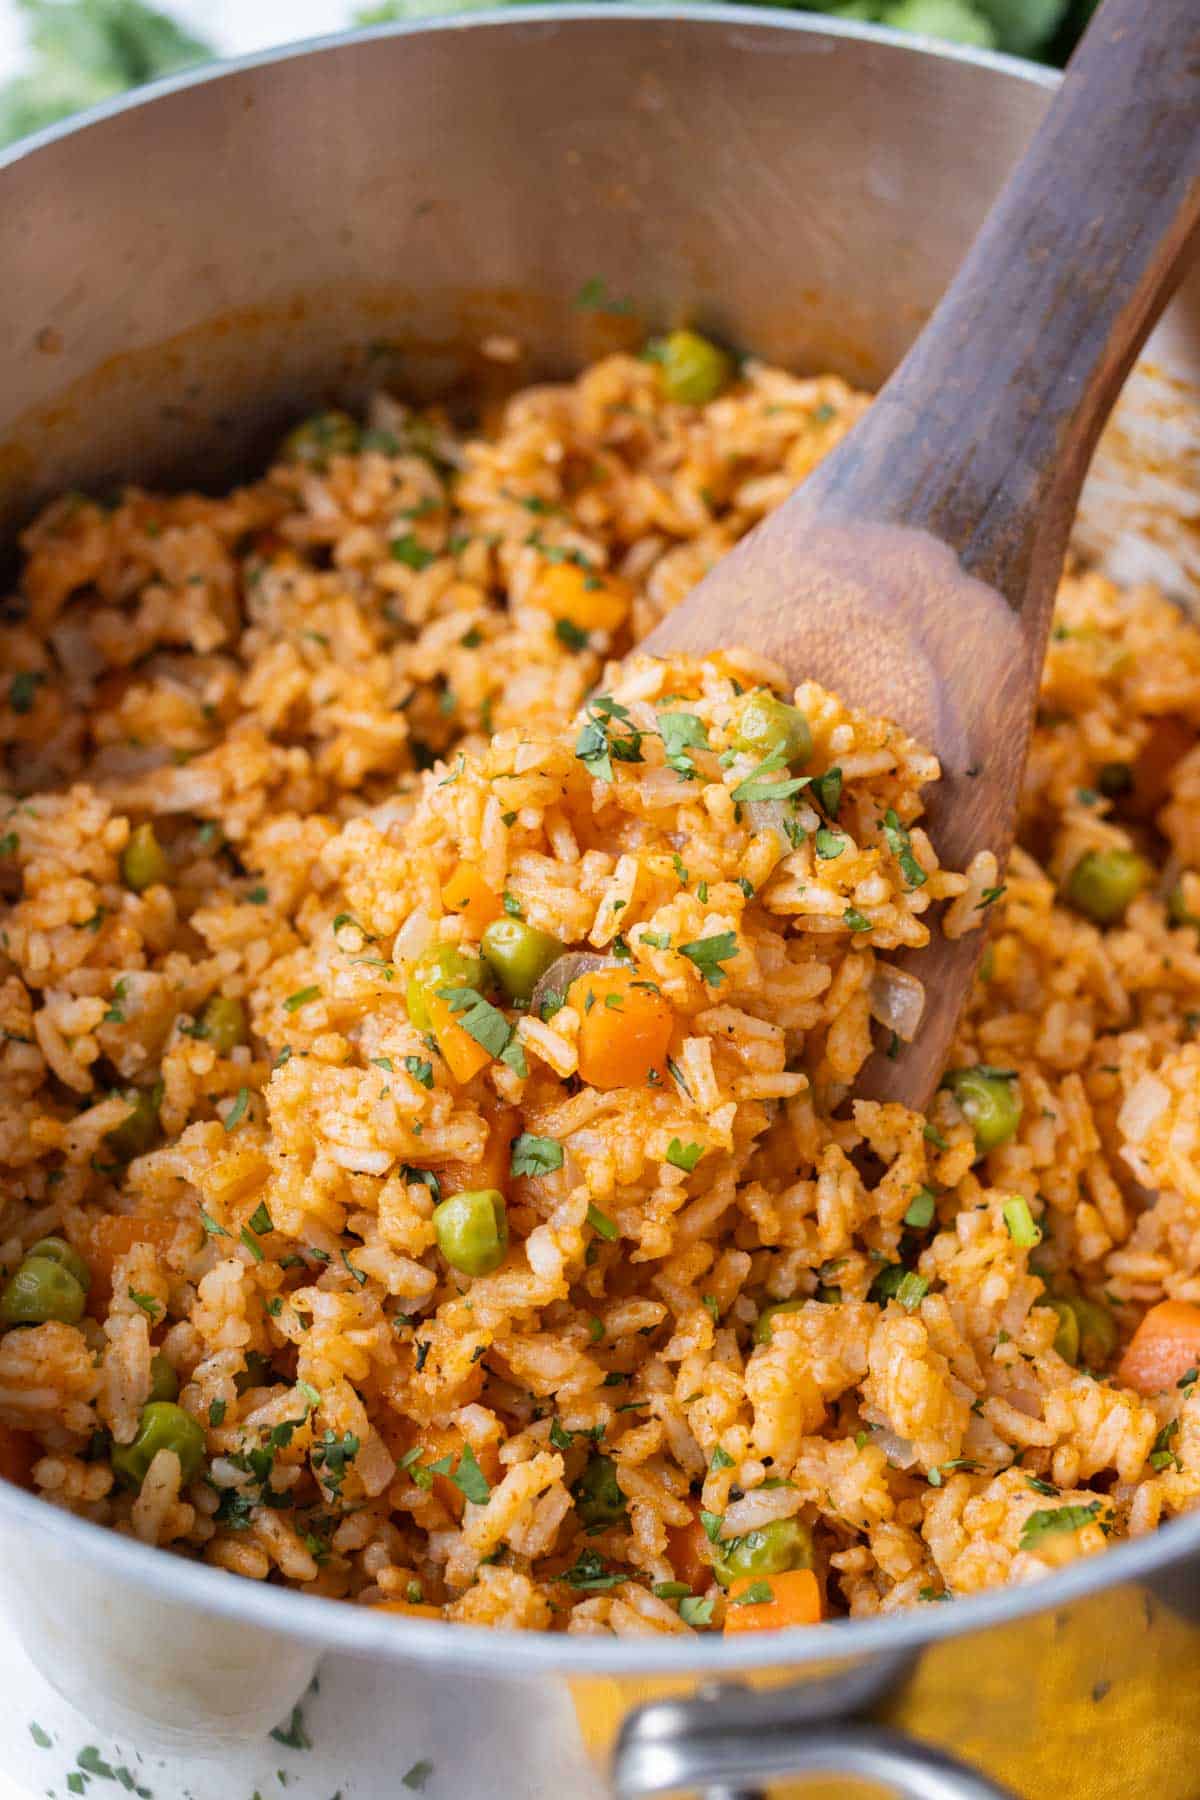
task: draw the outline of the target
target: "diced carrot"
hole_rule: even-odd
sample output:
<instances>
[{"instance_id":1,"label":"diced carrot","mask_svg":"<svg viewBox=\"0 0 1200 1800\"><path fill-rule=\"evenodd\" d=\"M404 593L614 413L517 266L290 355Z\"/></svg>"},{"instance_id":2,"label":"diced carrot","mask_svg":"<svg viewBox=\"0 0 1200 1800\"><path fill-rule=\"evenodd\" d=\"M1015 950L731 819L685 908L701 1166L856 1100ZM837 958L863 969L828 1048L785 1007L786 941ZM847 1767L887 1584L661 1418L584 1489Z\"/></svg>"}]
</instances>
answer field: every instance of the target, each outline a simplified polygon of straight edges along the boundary
<instances>
[{"instance_id":1,"label":"diced carrot","mask_svg":"<svg viewBox=\"0 0 1200 1800\"><path fill-rule=\"evenodd\" d=\"M1175 767L1185 754L1196 746L1198 735L1196 728L1177 715L1167 714L1155 719L1150 725L1146 740L1138 754L1132 769L1132 810L1141 818L1151 818L1166 801Z\"/></svg>"},{"instance_id":2,"label":"diced carrot","mask_svg":"<svg viewBox=\"0 0 1200 1800\"><path fill-rule=\"evenodd\" d=\"M30 1487L33 1464L40 1453L33 1436L0 1423L0 1479L25 1488Z\"/></svg>"},{"instance_id":3,"label":"diced carrot","mask_svg":"<svg viewBox=\"0 0 1200 1800\"><path fill-rule=\"evenodd\" d=\"M376 1603L371 1610L397 1614L414 1618L441 1620L444 1616L441 1608L437 1606L396 1600Z\"/></svg>"},{"instance_id":4,"label":"diced carrot","mask_svg":"<svg viewBox=\"0 0 1200 1800\"><path fill-rule=\"evenodd\" d=\"M1184 1301L1165 1300L1152 1307L1143 1318L1125 1350L1117 1370L1117 1381L1147 1396L1171 1389L1189 1370L1200 1367L1200 1307Z\"/></svg>"},{"instance_id":5,"label":"diced carrot","mask_svg":"<svg viewBox=\"0 0 1200 1800\"><path fill-rule=\"evenodd\" d=\"M434 1476L432 1491L455 1519L461 1518L465 1505L465 1496L452 1479L467 1441L463 1433L455 1426L431 1426L422 1429L417 1440L422 1452L418 1462L425 1467L452 1458L452 1468L448 1473ZM498 1447L493 1439L471 1447L490 1487L499 1481L501 1474Z\"/></svg>"},{"instance_id":6,"label":"diced carrot","mask_svg":"<svg viewBox=\"0 0 1200 1800\"><path fill-rule=\"evenodd\" d=\"M488 1136L482 1156L474 1161L455 1159L437 1165L435 1170L444 1196L464 1191L474 1191L490 1188L505 1192L510 1179L511 1144L520 1127L520 1116L517 1109L485 1098L481 1107L488 1120Z\"/></svg>"},{"instance_id":7,"label":"diced carrot","mask_svg":"<svg viewBox=\"0 0 1200 1800\"><path fill-rule=\"evenodd\" d=\"M581 1018L578 1042L579 1073L586 1084L602 1089L641 1085L665 1078L667 1056L674 1019L671 1007L661 994L630 969L613 968L578 977L570 986L566 1000Z\"/></svg>"},{"instance_id":8,"label":"diced carrot","mask_svg":"<svg viewBox=\"0 0 1200 1800\"><path fill-rule=\"evenodd\" d=\"M693 1504L691 1521L687 1526L667 1528L667 1553L677 1579L688 1583L694 1592L702 1592L713 1579L708 1547L708 1539L699 1517L699 1502Z\"/></svg>"},{"instance_id":9,"label":"diced carrot","mask_svg":"<svg viewBox=\"0 0 1200 1800\"><path fill-rule=\"evenodd\" d=\"M479 870L468 862L460 862L454 872L441 891L442 904L447 911L463 918L473 936L480 937L487 925L503 913L502 900L486 884Z\"/></svg>"},{"instance_id":10,"label":"diced carrot","mask_svg":"<svg viewBox=\"0 0 1200 1800\"><path fill-rule=\"evenodd\" d=\"M115 1264L135 1243L150 1242L158 1252L165 1252L173 1242L178 1226L177 1219L157 1215L112 1214L95 1219L90 1228L87 1259L92 1273L92 1284L89 1295L89 1310L94 1317L103 1318L112 1295L112 1277Z\"/></svg>"},{"instance_id":11,"label":"diced carrot","mask_svg":"<svg viewBox=\"0 0 1200 1800\"><path fill-rule=\"evenodd\" d=\"M729 1586L724 1628L726 1634L765 1630L776 1630L790 1626L819 1624L822 1617L821 1589L817 1576L812 1569L795 1569L767 1576L743 1576L733 1581ZM740 1597L759 1584L770 1589L771 1598L747 1604L734 1604Z\"/></svg>"},{"instance_id":12,"label":"diced carrot","mask_svg":"<svg viewBox=\"0 0 1200 1800\"><path fill-rule=\"evenodd\" d=\"M583 631L601 630L614 631L623 624L632 606L635 590L619 576L587 569L572 563L563 562L546 567L534 585L531 595L533 602L547 612L557 621L563 621Z\"/></svg>"},{"instance_id":13,"label":"diced carrot","mask_svg":"<svg viewBox=\"0 0 1200 1800\"><path fill-rule=\"evenodd\" d=\"M454 1079L463 1084L469 1081L492 1060L489 1052L470 1035L458 1022L448 1003L436 991L428 991L425 1002L431 1027L436 1037L439 1048Z\"/></svg>"}]
</instances>

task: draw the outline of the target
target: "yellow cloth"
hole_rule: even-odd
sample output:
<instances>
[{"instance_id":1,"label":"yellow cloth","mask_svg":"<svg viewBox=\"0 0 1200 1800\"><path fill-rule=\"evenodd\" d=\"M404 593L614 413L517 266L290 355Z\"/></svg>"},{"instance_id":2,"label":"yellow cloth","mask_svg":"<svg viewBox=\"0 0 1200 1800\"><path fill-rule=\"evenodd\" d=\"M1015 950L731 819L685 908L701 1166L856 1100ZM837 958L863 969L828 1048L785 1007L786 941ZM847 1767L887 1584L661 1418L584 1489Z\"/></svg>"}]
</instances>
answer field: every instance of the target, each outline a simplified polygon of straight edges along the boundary
<instances>
[{"instance_id":1,"label":"yellow cloth","mask_svg":"<svg viewBox=\"0 0 1200 1800\"><path fill-rule=\"evenodd\" d=\"M1068 1610L1043 1612L1017 1624L945 1643L924 1653L902 1686L871 1717L936 1744L1031 1800L1198 1800L1200 1788L1200 1627L1142 1588L1124 1587L1078 1601ZM655 1700L686 1697L696 1684L680 1677L655 1680L589 1680L571 1684L585 1746L606 1765L621 1720L635 1707ZM880 1791L859 1783L807 1781L771 1785L771 1800L848 1800ZM778 1685L788 1679L777 1669L744 1677L753 1686ZM1181 1599L1188 1586L1180 1575Z\"/></svg>"}]
</instances>

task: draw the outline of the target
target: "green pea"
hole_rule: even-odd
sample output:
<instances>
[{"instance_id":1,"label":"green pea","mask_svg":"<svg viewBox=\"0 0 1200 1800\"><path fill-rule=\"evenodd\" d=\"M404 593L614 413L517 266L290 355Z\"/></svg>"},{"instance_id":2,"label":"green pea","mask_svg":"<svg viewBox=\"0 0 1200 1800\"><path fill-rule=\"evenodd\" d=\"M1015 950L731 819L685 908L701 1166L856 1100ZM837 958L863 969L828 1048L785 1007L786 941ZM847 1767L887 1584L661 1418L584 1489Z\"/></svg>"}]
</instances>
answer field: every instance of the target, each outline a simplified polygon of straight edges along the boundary
<instances>
[{"instance_id":1,"label":"green pea","mask_svg":"<svg viewBox=\"0 0 1200 1800\"><path fill-rule=\"evenodd\" d=\"M210 1042L219 1054L225 1055L236 1046L244 1044L248 1041L248 1024L246 1010L242 999L214 994L206 1003L201 1014L197 1034Z\"/></svg>"},{"instance_id":2,"label":"green pea","mask_svg":"<svg viewBox=\"0 0 1200 1800\"><path fill-rule=\"evenodd\" d=\"M480 956L463 953L453 945L441 944L425 952L414 964L407 983L406 998L410 1021L419 1030L429 1030L431 1025L426 996L440 987L467 987L482 991L486 977L485 966Z\"/></svg>"},{"instance_id":3,"label":"green pea","mask_svg":"<svg viewBox=\"0 0 1200 1800\"><path fill-rule=\"evenodd\" d=\"M1079 1362L1080 1335L1078 1318L1070 1301L1058 1298L1046 1298L1037 1303L1054 1312L1059 1322L1053 1345L1060 1356L1074 1367Z\"/></svg>"},{"instance_id":4,"label":"green pea","mask_svg":"<svg viewBox=\"0 0 1200 1800\"><path fill-rule=\"evenodd\" d=\"M1130 904L1146 883L1150 872L1143 858L1132 850L1114 849L1087 852L1072 869L1066 884L1066 897L1074 908L1099 925L1112 925L1122 920Z\"/></svg>"},{"instance_id":5,"label":"green pea","mask_svg":"<svg viewBox=\"0 0 1200 1800\"><path fill-rule=\"evenodd\" d=\"M805 1304L804 1298L800 1297L767 1306L759 1315L754 1328L754 1341L758 1344L767 1344L773 1341L772 1326L773 1320L780 1315L799 1311Z\"/></svg>"},{"instance_id":6,"label":"green pea","mask_svg":"<svg viewBox=\"0 0 1200 1800\"><path fill-rule=\"evenodd\" d=\"M0 1323L9 1326L31 1326L53 1321L74 1325L80 1321L86 1308L87 1296L83 1286L62 1262L46 1257L27 1256L0 1293Z\"/></svg>"},{"instance_id":7,"label":"green pea","mask_svg":"<svg viewBox=\"0 0 1200 1800\"><path fill-rule=\"evenodd\" d=\"M124 1120L105 1135L105 1140L114 1155L122 1162L128 1162L150 1150L159 1137L159 1112L164 1090L162 1082L157 1082L150 1088L130 1091L127 1097L131 1103L131 1110Z\"/></svg>"},{"instance_id":8,"label":"green pea","mask_svg":"<svg viewBox=\"0 0 1200 1800\"><path fill-rule=\"evenodd\" d=\"M625 1515L626 1497L619 1484L615 1462L609 1457L604 1455L592 1455L572 1491L581 1520L586 1525L605 1525L614 1523Z\"/></svg>"},{"instance_id":9,"label":"green pea","mask_svg":"<svg viewBox=\"0 0 1200 1800\"><path fill-rule=\"evenodd\" d=\"M812 752L812 736L807 719L801 711L766 690L757 690L747 698L741 710L733 740L735 749L763 758L782 752L782 760L789 764L806 761Z\"/></svg>"},{"instance_id":10,"label":"green pea","mask_svg":"<svg viewBox=\"0 0 1200 1800\"><path fill-rule=\"evenodd\" d=\"M795 1517L771 1522L740 1537L715 1543L712 1548L712 1567L717 1580L723 1587L739 1577L777 1574L788 1570L811 1567L813 1551L811 1531Z\"/></svg>"},{"instance_id":11,"label":"green pea","mask_svg":"<svg viewBox=\"0 0 1200 1800\"><path fill-rule=\"evenodd\" d=\"M324 469L333 455L353 455L360 449L361 435L356 421L344 411L328 410L313 415L296 426L284 439L280 447L280 460L304 464L317 469Z\"/></svg>"},{"instance_id":12,"label":"green pea","mask_svg":"<svg viewBox=\"0 0 1200 1800\"><path fill-rule=\"evenodd\" d=\"M145 822L133 830L121 854L120 861L120 872L123 883L134 892L141 893L153 886L167 882L170 866L167 856L157 839L152 822Z\"/></svg>"},{"instance_id":13,"label":"green pea","mask_svg":"<svg viewBox=\"0 0 1200 1800\"><path fill-rule=\"evenodd\" d=\"M53 1236L37 1241L25 1253L26 1259L43 1258L60 1264L72 1274L86 1293L90 1290L92 1278L90 1267L83 1257L64 1238Z\"/></svg>"},{"instance_id":14,"label":"green pea","mask_svg":"<svg viewBox=\"0 0 1200 1800\"><path fill-rule=\"evenodd\" d=\"M1117 1346L1119 1334L1113 1315L1104 1304L1081 1297L1072 1297L1070 1302L1078 1322L1079 1338L1079 1360L1086 1369L1101 1370L1109 1361Z\"/></svg>"},{"instance_id":15,"label":"green pea","mask_svg":"<svg viewBox=\"0 0 1200 1800\"><path fill-rule=\"evenodd\" d=\"M205 1437L203 1429L187 1412L173 1402L152 1400L143 1408L137 1434L131 1443L112 1447L111 1462L114 1473L125 1486L140 1489L155 1455L161 1450L172 1450L179 1460L183 1485L188 1485L198 1474L204 1457Z\"/></svg>"},{"instance_id":16,"label":"green pea","mask_svg":"<svg viewBox=\"0 0 1200 1800\"><path fill-rule=\"evenodd\" d=\"M497 1189L486 1189L460 1192L440 1202L434 1209L433 1218L439 1248L451 1267L470 1276L484 1275L498 1268L503 1261L508 1241L507 1215L503 1196Z\"/></svg>"},{"instance_id":17,"label":"green pea","mask_svg":"<svg viewBox=\"0 0 1200 1800\"><path fill-rule=\"evenodd\" d=\"M728 354L703 336L690 330L682 329L673 332L653 346L653 353L661 368L663 389L667 398L676 403L699 406L710 402L728 385L733 373L733 363Z\"/></svg>"},{"instance_id":18,"label":"green pea","mask_svg":"<svg viewBox=\"0 0 1200 1800\"><path fill-rule=\"evenodd\" d=\"M173 1401L177 1399L179 1390L179 1383L176 1371L165 1355L160 1352L153 1356L150 1369L151 1379L149 1398L151 1402Z\"/></svg>"},{"instance_id":19,"label":"green pea","mask_svg":"<svg viewBox=\"0 0 1200 1800\"><path fill-rule=\"evenodd\" d=\"M506 995L511 999L528 1000L540 978L564 952L564 946L560 940L517 919L506 917L493 921L484 931L481 945L482 955Z\"/></svg>"},{"instance_id":20,"label":"green pea","mask_svg":"<svg viewBox=\"0 0 1200 1800\"><path fill-rule=\"evenodd\" d=\"M965 1117L973 1127L978 1152L985 1153L1010 1140L1016 1132L1022 1112L1022 1098L1013 1073L980 1065L953 1071L946 1078L946 1084L954 1094Z\"/></svg>"}]
</instances>

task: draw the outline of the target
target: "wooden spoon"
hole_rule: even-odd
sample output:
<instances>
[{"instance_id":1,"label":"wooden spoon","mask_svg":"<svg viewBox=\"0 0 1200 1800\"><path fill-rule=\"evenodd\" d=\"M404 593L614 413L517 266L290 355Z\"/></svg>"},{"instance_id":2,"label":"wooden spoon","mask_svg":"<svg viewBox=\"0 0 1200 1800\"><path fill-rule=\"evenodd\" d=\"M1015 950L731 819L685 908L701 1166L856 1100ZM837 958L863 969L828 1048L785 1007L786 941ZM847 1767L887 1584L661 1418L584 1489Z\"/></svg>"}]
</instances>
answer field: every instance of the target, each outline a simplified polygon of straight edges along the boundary
<instances>
[{"instance_id":1,"label":"wooden spoon","mask_svg":"<svg viewBox=\"0 0 1200 1800\"><path fill-rule=\"evenodd\" d=\"M1062 87L932 319L863 419L796 492L732 551L642 645L653 654L743 644L780 662L792 680L814 678L857 707L892 718L939 755L944 777L930 792L927 824L943 864L960 870L984 847L1008 856L1054 597L1078 497L1095 442L1140 347L1179 278L1200 212L1200 0L1107 0L1074 56ZM865 1073L865 1091L923 1108L939 1079L982 943L982 931L948 943L935 927L930 947L906 959L927 989L920 1033L893 1063L877 1053Z\"/></svg>"}]
</instances>

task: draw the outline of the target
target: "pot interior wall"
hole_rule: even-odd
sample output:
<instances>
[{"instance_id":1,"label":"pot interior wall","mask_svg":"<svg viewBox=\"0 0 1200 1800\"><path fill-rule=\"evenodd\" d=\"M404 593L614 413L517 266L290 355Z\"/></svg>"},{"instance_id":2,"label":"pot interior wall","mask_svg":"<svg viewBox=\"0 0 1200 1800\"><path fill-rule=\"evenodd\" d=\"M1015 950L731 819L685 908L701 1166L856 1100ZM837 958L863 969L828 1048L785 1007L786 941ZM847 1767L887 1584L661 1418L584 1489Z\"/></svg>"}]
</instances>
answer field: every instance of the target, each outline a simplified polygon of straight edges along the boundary
<instances>
[{"instance_id":1,"label":"pot interior wall","mask_svg":"<svg viewBox=\"0 0 1200 1800\"><path fill-rule=\"evenodd\" d=\"M203 80L95 122L16 161L0 173L0 368L0 526L10 527L54 489L134 480L223 482L264 454L283 423L315 401L358 398L382 381L419 397L467 398L573 367L604 349L641 344L646 329L692 320L734 344L801 369L834 368L856 383L877 384L921 326L1046 101L1046 85L912 47L737 16L631 17L609 8L601 18L545 14L360 40ZM519 360L501 365L478 352L495 335L518 340ZM576 305L585 282L604 305Z\"/></svg>"},{"instance_id":2,"label":"pot interior wall","mask_svg":"<svg viewBox=\"0 0 1200 1800\"><path fill-rule=\"evenodd\" d=\"M295 414L334 398L354 403L375 387L467 408L677 322L695 322L733 344L801 370L834 369L860 385L880 382L921 327L1048 98L1047 80L917 46L744 13L651 16L608 9L600 17L536 13L359 39L198 80L65 135L0 170L0 370L0 533L7 538L43 498L69 485L101 491L125 480L217 486L252 470ZM1200 365L1200 302L1175 308L1164 359L1175 377ZM1108 482L1102 514L1109 539L1124 535L1129 462L1127 452ZM1162 392L1148 398L1154 444L1162 437ZM1176 422L1172 456L1195 451Z\"/></svg>"}]
</instances>

